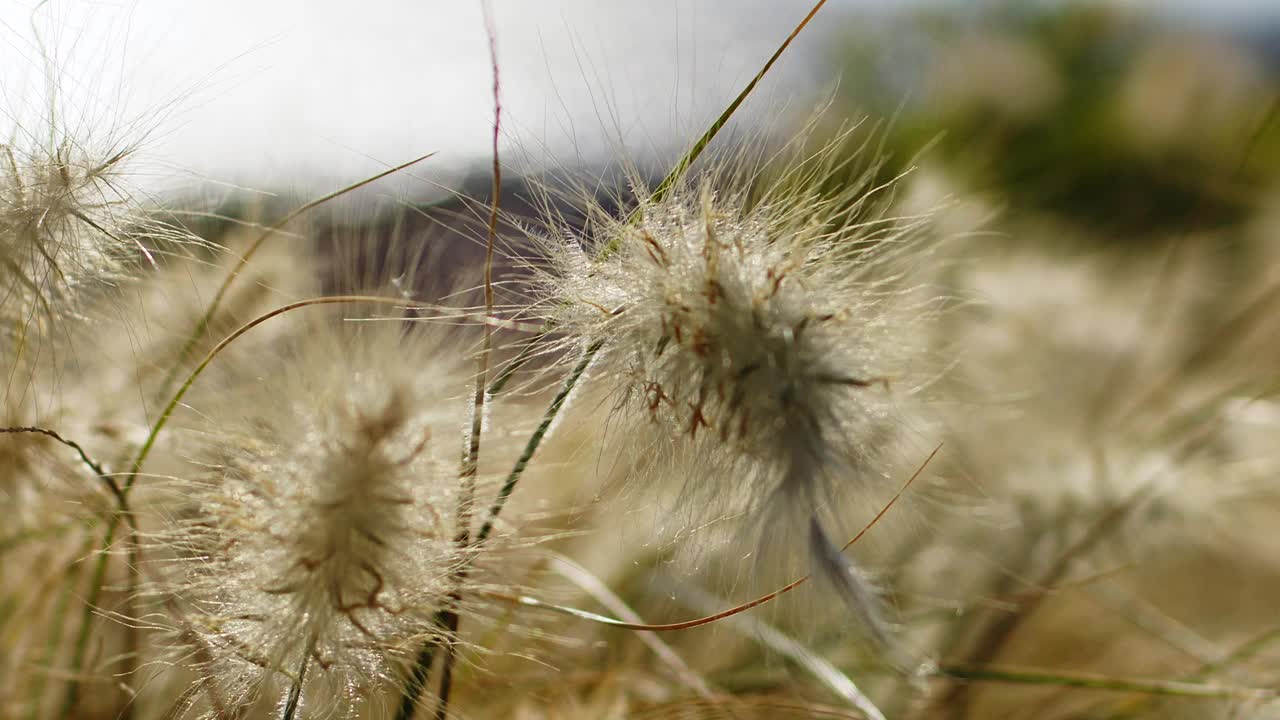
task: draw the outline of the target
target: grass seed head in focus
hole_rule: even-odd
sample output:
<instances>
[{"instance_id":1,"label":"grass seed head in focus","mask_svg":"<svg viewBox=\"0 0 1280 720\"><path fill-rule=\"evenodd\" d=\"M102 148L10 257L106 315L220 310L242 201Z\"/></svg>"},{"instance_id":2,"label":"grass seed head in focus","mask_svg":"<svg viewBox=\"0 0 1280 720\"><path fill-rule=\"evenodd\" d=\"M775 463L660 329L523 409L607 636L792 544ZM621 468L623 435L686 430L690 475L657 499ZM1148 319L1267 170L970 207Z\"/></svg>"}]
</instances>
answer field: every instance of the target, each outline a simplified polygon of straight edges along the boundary
<instances>
[{"instance_id":1,"label":"grass seed head in focus","mask_svg":"<svg viewBox=\"0 0 1280 720\"><path fill-rule=\"evenodd\" d=\"M887 635L867 584L828 538L822 517L840 497L883 480L885 458L905 424L904 407L930 380L918 342L920 322L935 314L941 302L916 288L911 272L928 252L919 231L926 219L885 215L892 186L872 186L873 168L859 172L842 152L854 136L847 134L815 153L800 141L754 169L750 160L696 168L661 196L633 184L639 202L628 216L588 206L585 241L579 233L554 228L542 241L548 259L535 281L545 321L575 344L603 343L594 373L617 392L616 419L656 432L661 447L649 457L679 459L666 469L687 477L682 493L688 505L725 513L744 512L771 531L766 539L786 542L796 529L808 535L812 565L835 582L877 638Z\"/></svg>"}]
</instances>

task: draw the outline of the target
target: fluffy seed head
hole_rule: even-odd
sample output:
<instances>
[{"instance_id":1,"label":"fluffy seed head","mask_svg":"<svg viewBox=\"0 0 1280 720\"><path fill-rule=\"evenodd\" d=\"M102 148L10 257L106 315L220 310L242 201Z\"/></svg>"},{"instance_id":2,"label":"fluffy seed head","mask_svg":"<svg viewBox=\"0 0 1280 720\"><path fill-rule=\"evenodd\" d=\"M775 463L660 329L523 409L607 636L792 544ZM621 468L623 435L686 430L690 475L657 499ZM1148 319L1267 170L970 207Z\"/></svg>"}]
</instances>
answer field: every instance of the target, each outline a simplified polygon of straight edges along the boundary
<instances>
[{"instance_id":1,"label":"fluffy seed head","mask_svg":"<svg viewBox=\"0 0 1280 720\"><path fill-rule=\"evenodd\" d=\"M116 147L100 154L66 140L51 147L38 146L25 149L11 144L0 146L0 285L5 333L11 336L33 321L45 322L62 312L77 288L113 277L132 245L123 238L129 199L119 184L122 165L130 151Z\"/></svg>"},{"instance_id":2,"label":"fluffy seed head","mask_svg":"<svg viewBox=\"0 0 1280 720\"><path fill-rule=\"evenodd\" d=\"M918 364L910 354L916 315L927 310L907 289L912 231L920 222L879 217L880 194L855 179L852 189L823 194L818 185L839 169L833 149L791 168L762 191L712 170L696 174L659 200L642 200L630 219L593 211L594 241L585 244L567 233L549 242L550 263L540 281L549 322L576 341L605 341L600 367L618 379L622 399L619 408L644 417L696 447L722 468L718 475L749 478L748 488L716 487L756 502L778 490L815 502L815 488L869 472L894 414L894 397L916 389Z\"/></svg>"},{"instance_id":3,"label":"fluffy seed head","mask_svg":"<svg viewBox=\"0 0 1280 720\"><path fill-rule=\"evenodd\" d=\"M915 346L917 321L936 308L937 299L918 297L910 272L925 256L915 233L924 219L885 217L889 186L871 187L870 176L850 172L840 144L788 163L767 183L742 166L696 172L661 196L637 193L643 198L630 216L619 218L599 209L588 212L589 243L563 231L548 243L549 262L540 279L548 322L575 342L602 343L597 370L617 384L619 416L644 420L671 444L650 456L680 456L687 506L774 516L754 525L785 533L806 533L815 570L831 578L874 633L883 637L864 582L828 538L819 519L837 498L883 475L882 459L901 425L900 403L925 385Z\"/></svg>"},{"instance_id":4,"label":"fluffy seed head","mask_svg":"<svg viewBox=\"0 0 1280 720\"><path fill-rule=\"evenodd\" d=\"M455 451L462 406L448 399L462 394L463 383L441 364L441 349L421 332L405 335L399 323L381 322L332 327L310 326L297 346L263 372L270 384L253 383L253 398L241 398L243 410L209 438L211 460L205 481L197 485L190 509L174 529L171 541L178 551L176 593L190 605L189 629L219 664L209 670L239 702L279 695L265 684L292 674L308 663L307 695L320 686L353 701L390 676L395 662L412 653L430 630L430 618L453 590L452 573L467 554L454 543L458 506Z\"/></svg>"}]
</instances>

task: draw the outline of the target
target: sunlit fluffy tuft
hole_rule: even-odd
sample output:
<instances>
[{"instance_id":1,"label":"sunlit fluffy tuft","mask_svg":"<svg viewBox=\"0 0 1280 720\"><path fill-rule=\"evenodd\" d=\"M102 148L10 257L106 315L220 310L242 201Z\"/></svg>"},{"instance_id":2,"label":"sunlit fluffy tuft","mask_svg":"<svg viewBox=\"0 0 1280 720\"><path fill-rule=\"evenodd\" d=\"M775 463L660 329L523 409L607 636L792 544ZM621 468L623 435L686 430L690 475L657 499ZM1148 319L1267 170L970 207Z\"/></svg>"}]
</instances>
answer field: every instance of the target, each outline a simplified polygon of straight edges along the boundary
<instances>
[{"instance_id":1,"label":"sunlit fluffy tuft","mask_svg":"<svg viewBox=\"0 0 1280 720\"><path fill-rule=\"evenodd\" d=\"M205 669L234 701L277 701L285 680L306 672L304 698L321 688L351 702L366 696L432 633L430 619L456 587L452 574L467 555L455 542L458 509L456 452L465 404L457 403L465 384L450 368L451 349L396 321L307 324L291 349L264 365L244 369L259 376L243 380L252 386L215 413L206 440L208 470L190 492L191 502L169 535L175 553L173 591L187 607L188 628L216 662Z\"/></svg>"},{"instance_id":2,"label":"sunlit fluffy tuft","mask_svg":"<svg viewBox=\"0 0 1280 720\"><path fill-rule=\"evenodd\" d=\"M617 217L596 206L588 211L589 242L563 229L550 235L538 288L547 323L575 343L601 346L595 374L617 384L617 414L625 422L642 421L672 444L651 455L678 458L689 506L746 512L775 528L775 539L795 530L807 535L812 565L835 583L877 638L887 635L867 583L828 537L821 517L848 491L880 483L884 457L905 425L903 405L930 382L924 355L917 350L919 320L935 315L942 302L916 286L911 274L928 252L919 241L923 218L893 218L883 214L891 186L871 186L872 171L860 176L835 161L837 145L806 157L797 151L772 180L757 183L757 175L740 166L694 172L661 197L645 192L630 216Z\"/></svg>"}]
</instances>

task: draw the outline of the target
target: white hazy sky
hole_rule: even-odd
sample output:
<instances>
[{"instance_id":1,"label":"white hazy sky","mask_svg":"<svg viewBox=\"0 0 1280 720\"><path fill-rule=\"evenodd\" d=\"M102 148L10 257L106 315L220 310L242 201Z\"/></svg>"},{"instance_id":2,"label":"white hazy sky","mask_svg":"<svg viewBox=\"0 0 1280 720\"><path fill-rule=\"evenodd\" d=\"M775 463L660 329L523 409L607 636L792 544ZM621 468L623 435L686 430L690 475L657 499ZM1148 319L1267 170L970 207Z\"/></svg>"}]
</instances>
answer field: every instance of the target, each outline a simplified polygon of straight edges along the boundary
<instances>
[{"instance_id":1,"label":"white hazy sky","mask_svg":"<svg viewBox=\"0 0 1280 720\"><path fill-rule=\"evenodd\" d=\"M47 55L55 57L65 123L94 127L135 122L155 132L146 147L155 167L178 167L193 175L263 187L334 183L368 174L418 154L437 151L425 176L460 166L488 151L492 114L488 47L478 0L219 0L215 2L149 0L0 0L0 111L0 130L7 137L13 124L42 107ZM638 152L648 143L675 145L699 132L758 68L812 2L806 0L493 0L503 87L505 144L509 152L573 163L574 153L595 154L620 137ZM804 83L806 57L819 48L824 25L836 14L892 4L892 0L837 0L783 60L750 109L758 118L786 106L803 113L819 89ZM1210 19L1274 10L1276 0L1182 0L1164 4Z\"/></svg>"},{"instance_id":2,"label":"white hazy sky","mask_svg":"<svg viewBox=\"0 0 1280 720\"><path fill-rule=\"evenodd\" d=\"M29 1L0 0L0 93L7 108L39 109L45 80L39 41L58 59L58 77L68 118L82 113L91 127L139 121L156 132L146 146L149 156L201 175L259 186L334 182L363 175L422 153L438 152L428 165L455 168L489 149L492 117L491 72L480 3L466 0L380 0L368 2L313 0L186 2L147 0L114 3L53 0L36 11L34 32ZM803 10L802 1L740 0L726 13L726 3L686 0L603 3L598 0L494 0L507 144L517 143L526 155L548 155L570 163L576 150L590 155L618 136L635 145L687 136L707 121L757 69ZM770 91L780 102L802 89L779 86L777 81L797 78L804 48L781 65Z\"/></svg>"}]
</instances>

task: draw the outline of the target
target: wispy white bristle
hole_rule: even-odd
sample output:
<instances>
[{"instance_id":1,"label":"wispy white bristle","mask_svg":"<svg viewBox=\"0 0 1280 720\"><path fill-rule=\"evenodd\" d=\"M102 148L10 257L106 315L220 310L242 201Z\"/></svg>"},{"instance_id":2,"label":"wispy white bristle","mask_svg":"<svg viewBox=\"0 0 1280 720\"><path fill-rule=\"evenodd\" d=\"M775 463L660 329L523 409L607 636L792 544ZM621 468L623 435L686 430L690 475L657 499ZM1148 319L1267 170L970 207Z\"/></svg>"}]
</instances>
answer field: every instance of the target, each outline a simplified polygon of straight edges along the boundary
<instances>
[{"instance_id":1,"label":"wispy white bristle","mask_svg":"<svg viewBox=\"0 0 1280 720\"><path fill-rule=\"evenodd\" d=\"M784 520L806 535L810 527L823 540L812 544L814 566L843 588L862 577L833 548L818 518L844 491L880 480L883 457L901 422L898 404L927 382L915 349L918 320L935 310L937 299L918 300L910 281L911 266L925 250L913 237L923 219L880 216L878 191L851 179L850 189L825 194L820 187L832 171L824 152L783 169L781 179L760 190L738 173L724 177L713 170L696 173L659 200L642 200L630 218L611 217L602 210L588 211L596 234L590 243L566 233L548 243L549 267L540 278L548 322L577 342L605 341L598 367L618 384L620 414L644 419L675 443L674 453L692 460L684 492L698 507L745 507L767 524ZM868 587L842 593L883 637Z\"/></svg>"},{"instance_id":2,"label":"wispy white bristle","mask_svg":"<svg viewBox=\"0 0 1280 720\"><path fill-rule=\"evenodd\" d=\"M465 413L465 402L458 402L464 383L451 372L449 351L418 331L406 334L400 322L309 324L295 347L271 364L271 380L215 415L221 422L208 436L211 471L193 495L190 510L169 536L179 551L174 587L193 609L192 625L224 666L217 669L220 683L248 674L259 679L239 692L261 692L273 674L296 672L301 663L313 662L306 681L354 699L392 676L398 662L413 654L421 640L434 631L430 619L455 588L454 571L466 555L454 542L459 504L454 436Z\"/></svg>"}]
</instances>

